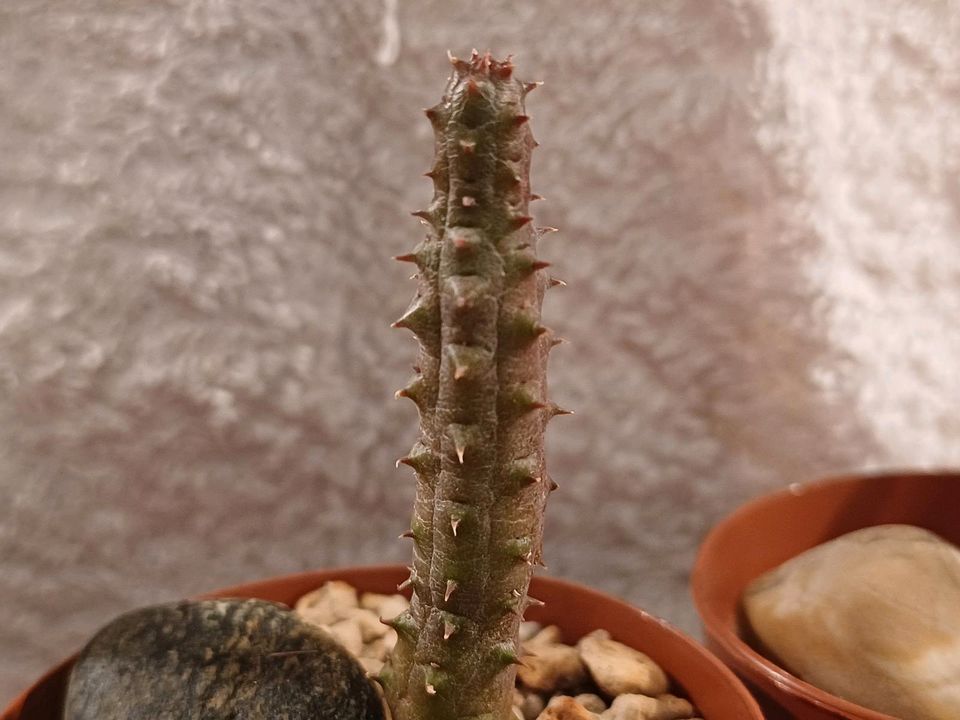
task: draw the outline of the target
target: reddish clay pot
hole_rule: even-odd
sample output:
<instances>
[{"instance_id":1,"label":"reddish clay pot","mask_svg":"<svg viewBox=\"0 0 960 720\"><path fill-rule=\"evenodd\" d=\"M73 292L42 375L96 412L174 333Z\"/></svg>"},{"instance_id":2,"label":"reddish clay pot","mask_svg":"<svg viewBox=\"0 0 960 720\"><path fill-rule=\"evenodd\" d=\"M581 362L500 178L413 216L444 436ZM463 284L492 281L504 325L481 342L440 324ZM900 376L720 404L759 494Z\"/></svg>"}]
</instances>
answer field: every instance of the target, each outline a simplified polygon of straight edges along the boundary
<instances>
[{"instance_id":1,"label":"reddish clay pot","mask_svg":"<svg viewBox=\"0 0 960 720\"><path fill-rule=\"evenodd\" d=\"M951 542L960 545L960 473L907 473L859 477L842 477L789 488L747 504L716 526L702 545L692 575L693 596L704 626L708 646L750 684L782 708L768 710L768 718L795 718L799 720L895 720L889 716L862 707L815 688L759 654L746 642L748 637L740 608L740 599L746 586L760 575L812 547L849 532L869 526L891 523L911 524L931 530Z\"/></svg>"},{"instance_id":2,"label":"reddish clay pot","mask_svg":"<svg viewBox=\"0 0 960 720\"><path fill-rule=\"evenodd\" d=\"M546 603L544 608L530 608L529 619L561 625L568 641L577 639L591 630L602 627L612 629L620 640L642 650L656 660L674 680L682 692L693 701L707 720L764 720L758 706L741 683L724 665L694 641L662 621L623 602L579 585L551 578L534 578L531 592ZM337 569L280 577L208 593L202 597L245 597L265 599L293 605L299 597L330 580L343 580L366 592L394 593L408 571L399 565ZM0 716L0 720L60 720L66 680L72 662L71 658L49 672L19 698Z\"/></svg>"}]
</instances>

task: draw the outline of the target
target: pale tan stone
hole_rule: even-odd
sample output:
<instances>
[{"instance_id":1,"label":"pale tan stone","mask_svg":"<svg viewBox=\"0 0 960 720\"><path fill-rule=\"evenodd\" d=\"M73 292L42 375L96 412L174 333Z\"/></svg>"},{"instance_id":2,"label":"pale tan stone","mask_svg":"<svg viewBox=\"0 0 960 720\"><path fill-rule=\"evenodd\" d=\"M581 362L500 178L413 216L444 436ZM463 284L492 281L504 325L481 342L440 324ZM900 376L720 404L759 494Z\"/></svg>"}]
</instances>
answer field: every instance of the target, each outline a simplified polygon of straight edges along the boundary
<instances>
[{"instance_id":1,"label":"pale tan stone","mask_svg":"<svg viewBox=\"0 0 960 720\"><path fill-rule=\"evenodd\" d=\"M534 720L542 713L546 706L546 702L542 696L533 692L522 694L522 700L519 706L523 716L524 720Z\"/></svg>"},{"instance_id":2,"label":"pale tan stone","mask_svg":"<svg viewBox=\"0 0 960 720\"><path fill-rule=\"evenodd\" d=\"M361 656L357 659L365 670L368 676L375 677L380 673L384 665L384 661L377 658L366 656Z\"/></svg>"},{"instance_id":3,"label":"pale tan stone","mask_svg":"<svg viewBox=\"0 0 960 720\"><path fill-rule=\"evenodd\" d=\"M367 609L359 608L355 608L348 614L348 619L356 624L360 631L364 643L370 643L379 639L393 630L382 622L380 616L375 612Z\"/></svg>"},{"instance_id":4,"label":"pale tan stone","mask_svg":"<svg viewBox=\"0 0 960 720\"><path fill-rule=\"evenodd\" d=\"M359 658L362 654L363 647L363 643L361 631L358 625L352 619L346 619L324 628L349 652L355 657Z\"/></svg>"},{"instance_id":5,"label":"pale tan stone","mask_svg":"<svg viewBox=\"0 0 960 720\"><path fill-rule=\"evenodd\" d=\"M607 704L600 696L592 693L586 693L575 696L575 698L579 703L592 712L597 713L601 713L607 709Z\"/></svg>"},{"instance_id":6,"label":"pale tan stone","mask_svg":"<svg viewBox=\"0 0 960 720\"><path fill-rule=\"evenodd\" d=\"M519 636L521 642L526 642L535 636L543 627L540 623L533 621L524 621L520 623Z\"/></svg>"},{"instance_id":7,"label":"pale tan stone","mask_svg":"<svg viewBox=\"0 0 960 720\"><path fill-rule=\"evenodd\" d=\"M598 716L594 713L589 711L572 697L563 695L559 695L551 699L542 713L538 716L538 720L596 720Z\"/></svg>"},{"instance_id":8,"label":"pale tan stone","mask_svg":"<svg viewBox=\"0 0 960 720\"><path fill-rule=\"evenodd\" d=\"M537 643L533 654L524 655L521 659L522 663L518 669L517 676L523 685L532 690L551 693L577 687L587 680L587 673L579 654L575 648L560 644L541 644Z\"/></svg>"},{"instance_id":9,"label":"pale tan stone","mask_svg":"<svg viewBox=\"0 0 960 720\"><path fill-rule=\"evenodd\" d=\"M397 594L389 595L373 593L364 593L359 600L359 606L374 613L380 618L387 619L391 619L397 616L409 607L409 602L404 596Z\"/></svg>"},{"instance_id":10,"label":"pale tan stone","mask_svg":"<svg viewBox=\"0 0 960 720\"><path fill-rule=\"evenodd\" d=\"M831 693L904 720L957 720L960 712L960 550L924 529L901 525L885 525L857 531L810 550L761 577L748 588L743 599L746 613L756 634L787 668L807 681Z\"/></svg>"},{"instance_id":11,"label":"pale tan stone","mask_svg":"<svg viewBox=\"0 0 960 720\"><path fill-rule=\"evenodd\" d=\"M562 633L559 627L555 625L548 625L550 626L540 627L528 640L524 641L524 646L559 644L562 640Z\"/></svg>"},{"instance_id":12,"label":"pale tan stone","mask_svg":"<svg viewBox=\"0 0 960 720\"><path fill-rule=\"evenodd\" d=\"M668 694L662 694L655 698L640 694L624 694L615 698L610 708L601 714L602 720L681 720L693 717L694 708L687 700Z\"/></svg>"},{"instance_id":13,"label":"pale tan stone","mask_svg":"<svg viewBox=\"0 0 960 720\"><path fill-rule=\"evenodd\" d=\"M367 657L385 661L389 654L387 647L387 638L380 638L369 642L364 643L361 653L361 657ZM393 640L395 643L395 633Z\"/></svg>"},{"instance_id":14,"label":"pale tan stone","mask_svg":"<svg viewBox=\"0 0 960 720\"><path fill-rule=\"evenodd\" d=\"M656 696L660 706L661 720L688 719L692 719L696 711L693 705L687 700L667 693Z\"/></svg>"},{"instance_id":15,"label":"pale tan stone","mask_svg":"<svg viewBox=\"0 0 960 720\"><path fill-rule=\"evenodd\" d=\"M615 697L619 695L636 693L648 695L658 695L667 692L669 682L663 670L649 656L612 639L607 631L597 630L582 638L577 646L580 656L590 675L601 691L609 697Z\"/></svg>"},{"instance_id":16,"label":"pale tan stone","mask_svg":"<svg viewBox=\"0 0 960 720\"><path fill-rule=\"evenodd\" d=\"M347 583L339 581L332 581L301 597L295 605L295 610L309 622L319 625L331 625L347 618L353 609L358 608L358 599L356 590Z\"/></svg>"}]
</instances>

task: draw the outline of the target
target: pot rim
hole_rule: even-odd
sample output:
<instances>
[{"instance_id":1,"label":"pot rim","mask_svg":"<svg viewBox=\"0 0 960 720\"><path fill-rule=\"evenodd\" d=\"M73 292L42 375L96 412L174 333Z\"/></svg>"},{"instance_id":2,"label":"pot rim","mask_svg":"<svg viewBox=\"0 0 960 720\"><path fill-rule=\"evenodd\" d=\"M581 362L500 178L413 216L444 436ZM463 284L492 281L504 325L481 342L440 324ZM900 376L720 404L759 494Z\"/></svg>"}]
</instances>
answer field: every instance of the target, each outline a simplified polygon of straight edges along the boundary
<instances>
[{"instance_id":1,"label":"pot rim","mask_svg":"<svg viewBox=\"0 0 960 720\"><path fill-rule=\"evenodd\" d=\"M532 578L532 588L565 594L577 594L593 602L602 601L634 615L643 624L648 624L669 636L682 650L685 657L696 657L702 671L705 666L731 696L737 700L742 718L762 720L763 716L755 699L731 670L704 646L668 622L618 598L573 581L546 576ZM251 596L257 589L281 583L292 583L312 589L317 586L315 578L326 577L319 582L336 579L336 575L375 577L392 576L407 570L403 565L385 564L379 565L344 566L270 577L197 595L195 599L208 599L216 597ZM8 720L21 710L30 695L53 675L62 671L74 662L76 655L72 655L46 672L17 697L0 714L0 720ZM685 678L675 672L670 673L680 685L685 685Z\"/></svg>"},{"instance_id":2,"label":"pot rim","mask_svg":"<svg viewBox=\"0 0 960 720\"><path fill-rule=\"evenodd\" d=\"M786 487L746 502L720 520L709 532L700 547L691 574L691 593L706 634L719 648L724 659L742 676L759 685L770 684L791 697L851 720L898 720L892 716L867 708L822 690L798 677L756 651L720 617L714 606L707 599L709 592L705 578L709 573L707 568L719 553L717 547L730 527L739 524L743 518L783 502L788 498L839 486L859 484L866 480L892 480L900 478L912 478L921 479L947 476L960 478L956 470L944 468L918 471L905 469L829 476L811 481L792 483Z\"/></svg>"}]
</instances>

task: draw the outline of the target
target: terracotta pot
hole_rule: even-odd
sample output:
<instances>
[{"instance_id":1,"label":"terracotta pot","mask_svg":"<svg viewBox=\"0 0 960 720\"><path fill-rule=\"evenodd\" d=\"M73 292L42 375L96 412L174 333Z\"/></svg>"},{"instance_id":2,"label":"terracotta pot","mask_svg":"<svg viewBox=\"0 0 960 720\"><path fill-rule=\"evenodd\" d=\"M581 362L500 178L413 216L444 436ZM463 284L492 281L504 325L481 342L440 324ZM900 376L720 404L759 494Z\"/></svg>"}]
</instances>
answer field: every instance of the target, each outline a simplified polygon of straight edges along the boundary
<instances>
[{"instance_id":1,"label":"terracotta pot","mask_svg":"<svg viewBox=\"0 0 960 720\"><path fill-rule=\"evenodd\" d=\"M604 627L612 629L619 639L645 652L659 662L685 695L693 701L707 720L764 720L760 710L745 688L727 668L698 644L664 622L622 602L582 586L552 578L534 578L532 593L547 604L542 608L530 608L529 619L563 626L566 640L574 640L594 629ZM291 605L301 596L330 580L343 580L363 591L393 594L398 583L406 577L407 570L399 565L337 569L280 577L208 593L202 597L249 597L276 601ZM66 679L72 662L71 658L49 672L19 698L0 716L0 720L60 720Z\"/></svg>"},{"instance_id":2,"label":"terracotta pot","mask_svg":"<svg viewBox=\"0 0 960 720\"><path fill-rule=\"evenodd\" d=\"M908 473L857 477L842 477L800 486L795 485L745 505L714 528L703 543L692 574L693 597L705 629L708 646L751 685L782 708L778 711L768 710L768 717L792 717L802 720L893 720L890 716L867 709L817 689L761 655L748 644L748 636L740 609L740 598L746 586L758 576L810 548L851 531L870 526L891 523L910 524L929 529L955 544L960 544L960 473Z\"/></svg>"}]
</instances>

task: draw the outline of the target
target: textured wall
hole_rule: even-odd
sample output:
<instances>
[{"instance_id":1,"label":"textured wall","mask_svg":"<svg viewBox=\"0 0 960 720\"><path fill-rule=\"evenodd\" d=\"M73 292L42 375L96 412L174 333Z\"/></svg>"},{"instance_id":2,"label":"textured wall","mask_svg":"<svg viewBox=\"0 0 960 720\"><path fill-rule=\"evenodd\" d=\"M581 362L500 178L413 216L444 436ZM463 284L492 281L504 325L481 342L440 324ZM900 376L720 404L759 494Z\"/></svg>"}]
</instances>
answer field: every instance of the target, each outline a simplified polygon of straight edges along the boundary
<instances>
[{"instance_id":1,"label":"textured wall","mask_svg":"<svg viewBox=\"0 0 960 720\"><path fill-rule=\"evenodd\" d=\"M868 467L959 463L960 257L960 60L958 3L945 0L729 0L566 2L151 0L11 0L0 4L0 504L0 702L124 608L251 578L328 565L405 559L408 549L397 542L414 490L407 473L392 466L414 438L415 410L390 396L406 377L415 343L387 327L413 292L402 269L387 259L417 242L418 225L404 214L426 201L432 135L418 108L436 101L446 76L445 49L515 52L522 76L547 81L529 100L541 149L534 162L540 221L563 229L543 251L570 286L547 299L546 319L574 343L555 354L551 377L556 399L579 413L556 423L549 438L551 464L562 489L552 499L548 524L550 572L596 584L695 630L685 584L696 546L713 521L751 495L827 472Z\"/></svg>"}]
</instances>

